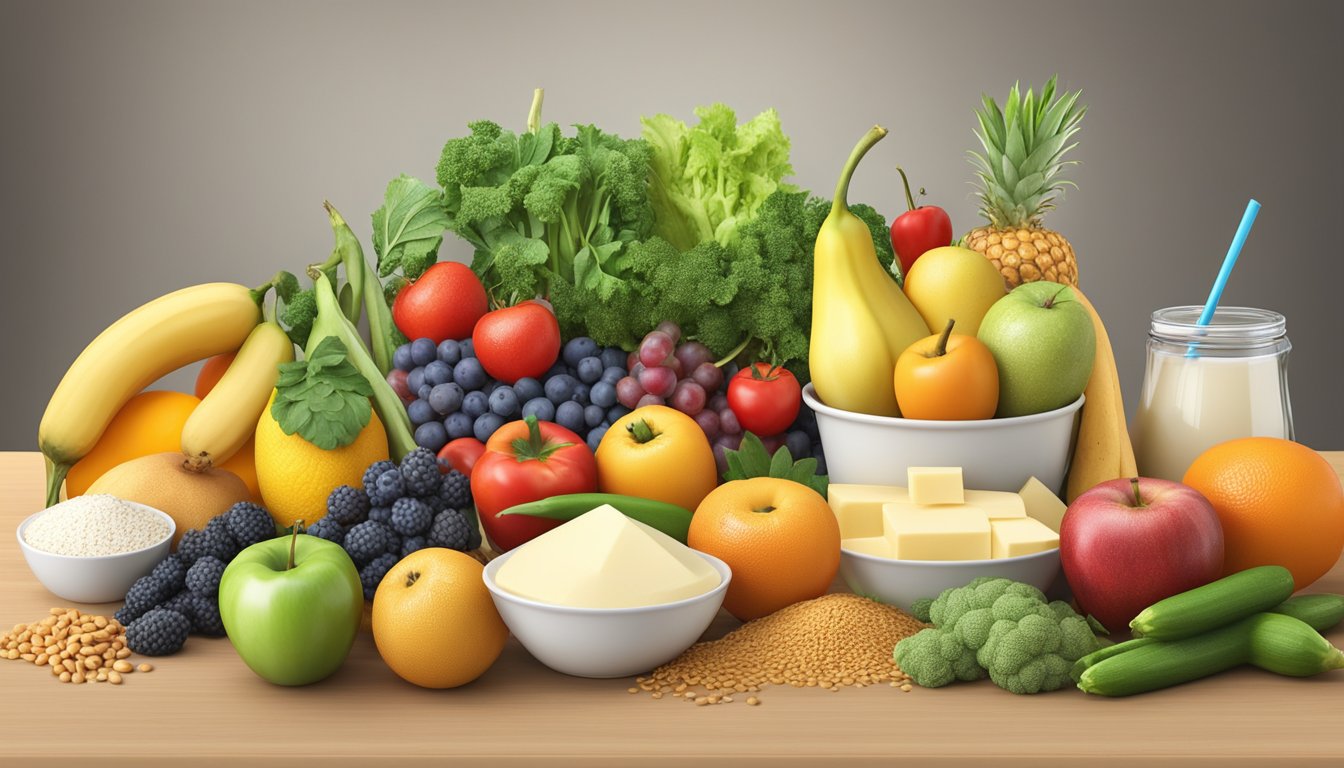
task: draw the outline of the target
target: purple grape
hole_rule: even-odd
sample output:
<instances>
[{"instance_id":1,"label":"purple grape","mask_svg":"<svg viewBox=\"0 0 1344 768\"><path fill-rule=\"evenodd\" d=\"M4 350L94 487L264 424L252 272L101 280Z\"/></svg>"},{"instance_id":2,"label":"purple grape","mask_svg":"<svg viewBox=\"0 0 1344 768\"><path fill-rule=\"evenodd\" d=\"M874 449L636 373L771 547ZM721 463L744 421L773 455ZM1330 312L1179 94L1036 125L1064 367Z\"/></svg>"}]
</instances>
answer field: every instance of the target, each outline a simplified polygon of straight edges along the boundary
<instances>
[{"instance_id":1,"label":"purple grape","mask_svg":"<svg viewBox=\"0 0 1344 768\"><path fill-rule=\"evenodd\" d=\"M616 383L616 387L617 397L619 402L626 407L632 409L636 407L641 398L645 396L646 392L637 380L631 376L626 376Z\"/></svg>"},{"instance_id":2,"label":"purple grape","mask_svg":"<svg viewBox=\"0 0 1344 768\"><path fill-rule=\"evenodd\" d=\"M639 348L639 360L648 368L659 366L673 354L675 345L674 339L666 333L659 331L653 331L644 337Z\"/></svg>"},{"instance_id":3,"label":"purple grape","mask_svg":"<svg viewBox=\"0 0 1344 768\"><path fill-rule=\"evenodd\" d=\"M723 371L709 362L699 364L693 368L690 378L697 382L707 393L718 392L723 384L724 378Z\"/></svg>"},{"instance_id":4,"label":"purple grape","mask_svg":"<svg viewBox=\"0 0 1344 768\"><path fill-rule=\"evenodd\" d=\"M674 354L676 359L680 361L684 370L693 372L699 365L712 361L712 354L706 346L697 341L689 341L679 346Z\"/></svg>"},{"instance_id":5,"label":"purple grape","mask_svg":"<svg viewBox=\"0 0 1344 768\"><path fill-rule=\"evenodd\" d=\"M637 407L642 407L650 405L665 405L665 401L664 398L651 394L644 394L637 403Z\"/></svg>"},{"instance_id":6,"label":"purple grape","mask_svg":"<svg viewBox=\"0 0 1344 768\"><path fill-rule=\"evenodd\" d=\"M812 445L811 438L803 430L794 430L787 433L784 443L789 449L791 454L795 459L807 457L811 455Z\"/></svg>"},{"instance_id":7,"label":"purple grape","mask_svg":"<svg viewBox=\"0 0 1344 768\"><path fill-rule=\"evenodd\" d=\"M707 439L712 441L720 435L720 421L718 413L713 410L705 409L694 415L694 419L705 434Z\"/></svg>"},{"instance_id":8,"label":"purple grape","mask_svg":"<svg viewBox=\"0 0 1344 768\"><path fill-rule=\"evenodd\" d=\"M706 407L711 410L720 411L728 407L726 394L722 392L718 392L711 395Z\"/></svg>"},{"instance_id":9,"label":"purple grape","mask_svg":"<svg viewBox=\"0 0 1344 768\"><path fill-rule=\"evenodd\" d=\"M675 387L677 382L676 374L668 367L648 367L638 374L638 380L642 388L648 393L663 398L669 396Z\"/></svg>"},{"instance_id":10,"label":"purple grape","mask_svg":"<svg viewBox=\"0 0 1344 768\"><path fill-rule=\"evenodd\" d=\"M742 429L735 413L728 407L723 407L719 412L720 429L722 434L728 436L741 436Z\"/></svg>"},{"instance_id":11,"label":"purple grape","mask_svg":"<svg viewBox=\"0 0 1344 768\"><path fill-rule=\"evenodd\" d=\"M681 328L674 322L666 320L659 323L655 328L655 332L660 332L668 336L672 341L674 345L680 340L681 334Z\"/></svg>"},{"instance_id":12,"label":"purple grape","mask_svg":"<svg viewBox=\"0 0 1344 768\"><path fill-rule=\"evenodd\" d=\"M678 410L689 415L694 416L702 411L707 399L705 392L701 385L690 379L683 379L676 384L670 399L671 405Z\"/></svg>"},{"instance_id":13,"label":"purple grape","mask_svg":"<svg viewBox=\"0 0 1344 768\"><path fill-rule=\"evenodd\" d=\"M408 404L415 399L409 388L407 378L407 372L401 369L397 369L390 372L387 377L388 383L404 404Z\"/></svg>"}]
</instances>

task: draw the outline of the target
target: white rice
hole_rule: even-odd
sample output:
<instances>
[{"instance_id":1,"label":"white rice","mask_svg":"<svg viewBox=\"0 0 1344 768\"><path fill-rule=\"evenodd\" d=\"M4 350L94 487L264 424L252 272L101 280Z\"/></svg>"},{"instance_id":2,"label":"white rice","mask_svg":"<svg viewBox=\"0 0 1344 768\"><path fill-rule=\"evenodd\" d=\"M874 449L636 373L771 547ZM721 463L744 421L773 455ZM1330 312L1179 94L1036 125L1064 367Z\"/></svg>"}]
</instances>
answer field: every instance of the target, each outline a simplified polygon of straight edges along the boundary
<instances>
[{"instance_id":1,"label":"white rice","mask_svg":"<svg viewBox=\"0 0 1344 768\"><path fill-rule=\"evenodd\" d=\"M33 548L53 554L78 557L105 556L137 551L161 542L169 536L170 527L159 515L140 507L133 506L111 494L80 495L48 508L29 523L23 533L24 541Z\"/></svg>"}]
</instances>

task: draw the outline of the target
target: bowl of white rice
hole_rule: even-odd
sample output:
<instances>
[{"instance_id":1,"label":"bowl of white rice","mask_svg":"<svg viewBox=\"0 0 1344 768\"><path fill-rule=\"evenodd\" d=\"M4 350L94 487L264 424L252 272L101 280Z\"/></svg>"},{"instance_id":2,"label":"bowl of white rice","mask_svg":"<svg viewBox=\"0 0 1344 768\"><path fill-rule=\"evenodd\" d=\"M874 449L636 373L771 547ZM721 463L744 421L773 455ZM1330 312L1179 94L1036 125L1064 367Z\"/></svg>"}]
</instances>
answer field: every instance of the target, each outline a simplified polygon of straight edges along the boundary
<instances>
[{"instance_id":1,"label":"bowl of white rice","mask_svg":"<svg viewBox=\"0 0 1344 768\"><path fill-rule=\"evenodd\" d=\"M160 510L105 494L94 494L75 497L29 516L17 528L17 537L20 548L32 572L49 591L64 599L82 603L103 603L123 600L132 584L168 555L175 530L174 519Z\"/></svg>"}]
</instances>

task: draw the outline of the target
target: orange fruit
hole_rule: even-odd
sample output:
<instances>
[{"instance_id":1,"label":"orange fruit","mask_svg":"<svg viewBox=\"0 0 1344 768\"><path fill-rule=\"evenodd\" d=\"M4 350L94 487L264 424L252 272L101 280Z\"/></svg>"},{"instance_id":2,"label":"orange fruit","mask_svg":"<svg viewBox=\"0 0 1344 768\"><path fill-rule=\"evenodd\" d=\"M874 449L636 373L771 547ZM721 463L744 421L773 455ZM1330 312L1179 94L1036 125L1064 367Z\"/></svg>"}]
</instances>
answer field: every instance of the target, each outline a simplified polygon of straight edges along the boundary
<instances>
[{"instance_id":1,"label":"orange fruit","mask_svg":"<svg viewBox=\"0 0 1344 768\"><path fill-rule=\"evenodd\" d=\"M840 536L837 519L823 497L807 486L785 479L760 477L726 482L707 495L696 509L688 533L688 546L721 559L730 566L732 573L723 608L743 622L764 616L797 602L814 598L826 593L837 572L840 560Z\"/></svg>"},{"instance_id":2,"label":"orange fruit","mask_svg":"<svg viewBox=\"0 0 1344 768\"><path fill-rule=\"evenodd\" d=\"M218 354L207 359L199 371L194 387L194 393L197 398L203 399L221 378L235 358L236 354L231 352Z\"/></svg>"},{"instance_id":3,"label":"orange fruit","mask_svg":"<svg viewBox=\"0 0 1344 768\"><path fill-rule=\"evenodd\" d=\"M180 451L182 428L200 400L192 395L173 391L145 391L134 396L122 406L92 450L71 468L66 479L66 496L73 497L84 494L93 483L111 468L130 460L153 454Z\"/></svg>"},{"instance_id":4,"label":"orange fruit","mask_svg":"<svg viewBox=\"0 0 1344 768\"><path fill-rule=\"evenodd\" d=\"M1335 565L1344 549L1344 494L1339 477L1325 459L1304 445L1278 438L1254 437L1226 441L1207 450L1191 464L1182 482L1202 493L1211 503L1222 523L1225 541L1224 575L1261 565L1278 564L1291 570L1298 590L1316 581Z\"/></svg>"},{"instance_id":5,"label":"orange fruit","mask_svg":"<svg viewBox=\"0 0 1344 768\"><path fill-rule=\"evenodd\" d=\"M372 628L376 647L383 660L400 678L423 687L440 689L460 686L475 680L489 668L502 652L508 632L483 581L483 565L467 554L443 548L425 548L408 555L390 569L377 588L372 605Z\"/></svg>"},{"instance_id":6,"label":"orange fruit","mask_svg":"<svg viewBox=\"0 0 1344 768\"><path fill-rule=\"evenodd\" d=\"M262 501L255 463L255 433L235 454L222 464L218 468L229 471L238 476L247 486L254 502L261 505Z\"/></svg>"}]
</instances>

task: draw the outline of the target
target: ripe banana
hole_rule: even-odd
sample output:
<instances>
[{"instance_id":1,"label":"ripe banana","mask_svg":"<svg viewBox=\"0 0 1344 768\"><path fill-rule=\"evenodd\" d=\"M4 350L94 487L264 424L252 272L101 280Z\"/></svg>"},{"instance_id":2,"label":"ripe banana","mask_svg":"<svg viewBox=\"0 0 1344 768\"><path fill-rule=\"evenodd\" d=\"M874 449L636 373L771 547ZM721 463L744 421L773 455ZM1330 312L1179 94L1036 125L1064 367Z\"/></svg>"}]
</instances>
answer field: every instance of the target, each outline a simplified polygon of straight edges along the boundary
<instances>
[{"instance_id":1,"label":"ripe banana","mask_svg":"<svg viewBox=\"0 0 1344 768\"><path fill-rule=\"evenodd\" d=\"M1133 477L1137 472L1134 453L1127 428L1122 395L1112 347L1099 314L1078 288L1074 287L1073 292L1091 315L1097 341L1093 370L1086 386L1084 403L1066 488L1066 501L1070 503L1079 495L1099 483L1122 477Z\"/></svg>"},{"instance_id":2,"label":"ripe banana","mask_svg":"<svg viewBox=\"0 0 1344 768\"><path fill-rule=\"evenodd\" d=\"M153 300L129 312L100 333L73 362L54 391L39 426L38 442L47 464L47 506L57 502L64 477L71 466L93 448L114 416L128 399L165 374L199 359L238 349L262 317L259 299L245 286L229 283L209 283L181 289Z\"/></svg>"},{"instance_id":3,"label":"ripe banana","mask_svg":"<svg viewBox=\"0 0 1344 768\"><path fill-rule=\"evenodd\" d=\"M293 343L276 322L262 322L252 330L226 371L215 386L192 412L182 430L181 448L186 457L187 466L194 471L205 471L222 464L232 457L255 432L257 422L277 381L280 364L294 361Z\"/></svg>"}]
</instances>

